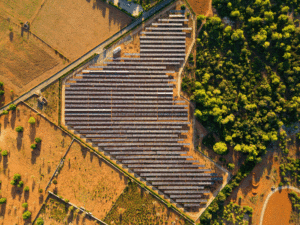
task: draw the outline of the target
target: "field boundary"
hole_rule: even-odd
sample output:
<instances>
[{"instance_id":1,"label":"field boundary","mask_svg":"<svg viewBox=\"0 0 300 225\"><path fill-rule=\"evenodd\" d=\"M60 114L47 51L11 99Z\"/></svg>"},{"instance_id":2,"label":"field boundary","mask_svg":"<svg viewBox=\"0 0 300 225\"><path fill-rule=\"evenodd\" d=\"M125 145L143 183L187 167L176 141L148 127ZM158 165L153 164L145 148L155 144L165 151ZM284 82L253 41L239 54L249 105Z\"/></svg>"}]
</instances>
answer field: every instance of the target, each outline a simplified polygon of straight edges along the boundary
<instances>
[{"instance_id":1,"label":"field boundary","mask_svg":"<svg viewBox=\"0 0 300 225\"><path fill-rule=\"evenodd\" d=\"M67 154L71 148L73 143L75 139L73 138L67 150L66 151L66 152L63 157L62 157L60 162L57 167L49 181L45 189L46 192L49 187L53 179L56 175L56 174L63 165L65 160L65 158Z\"/></svg>"}]
</instances>

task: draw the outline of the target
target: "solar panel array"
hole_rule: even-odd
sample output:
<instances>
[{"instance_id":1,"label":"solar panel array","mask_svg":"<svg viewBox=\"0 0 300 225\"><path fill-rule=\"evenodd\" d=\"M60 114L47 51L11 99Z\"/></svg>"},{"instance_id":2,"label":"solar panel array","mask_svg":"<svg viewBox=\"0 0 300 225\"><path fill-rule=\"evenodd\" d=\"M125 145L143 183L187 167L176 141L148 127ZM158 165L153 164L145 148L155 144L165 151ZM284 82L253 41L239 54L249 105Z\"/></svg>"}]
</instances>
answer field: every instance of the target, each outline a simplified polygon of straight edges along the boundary
<instances>
[{"instance_id":1,"label":"solar panel array","mask_svg":"<svg viewBox=\"0 0 300 225\"><path fill-rule=\"evenodd\" d=\"M176 81L172 76L179 68L186 54L186 33L192 29L186 26L188 21L184 14L179 14L175 12L165 19L159 19L144 31L140 33L140 53L128 53L124 55L129 57L108 58L104 65L92 65L74 78L70 79L65 88L65 121L67 126L76 131L83 137L134 173L156 188L169 198L184 208L198 207L207 201L202 197L210 191L204 189L214 183L216 174L212 173L191 156L187 155L189 143L186 143L186 134L189 129L188 115L189 109L187 102L175 100L173 93Z\"/></svg>"}]
</instances>

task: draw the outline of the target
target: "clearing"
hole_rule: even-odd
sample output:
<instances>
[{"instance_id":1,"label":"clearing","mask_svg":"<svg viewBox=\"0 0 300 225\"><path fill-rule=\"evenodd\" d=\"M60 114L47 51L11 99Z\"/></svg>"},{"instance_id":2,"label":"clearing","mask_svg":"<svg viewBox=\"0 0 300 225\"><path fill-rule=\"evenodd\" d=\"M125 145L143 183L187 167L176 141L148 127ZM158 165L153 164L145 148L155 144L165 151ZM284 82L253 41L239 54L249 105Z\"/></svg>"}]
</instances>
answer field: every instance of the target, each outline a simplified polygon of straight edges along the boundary
<instances>
[{"instance_id":1,"label":"clearing","mask_svg":"<svg viewBox=\"0 0 300 225\"><path fill-rule=\"evenodd\" d=\"M100 158L92 151L84 147L75 140L72 145L67 155L66 154L64 165L50 187L50 190L68 200L79 207L83 207L92 213L96 218L101 219L105 217L105 216L119 196L123 191L127 184L127 178L122 174L111 166L109 165Z\"/></svg>"},{"instance_id":2,"label":"clearing","mask_svg":"<svg viewBox=\"0 0 300 225\"><path fill-rule=\"evenodd\" d=\"M108 214L104 220L107 224L166 224L176 224L180 225L187 224L191 224L187 222L172 210L155 198L149 193L143 189L141 189L134 183L130 182L128 186L125 190L123 194L119 197L116 203Z\"/></svg>"},{"instance_id":3,"label":"clearing","mask_svg":"<svg viewBox=\"0 0 300 225\"><path fill-rule=\"evenodd\" d=\"M60 160L63 156L71 142L71 138L65 133L40 116L23 104L19 104L16 110L11 112L7 115L2 115L0 118L1 127L0 134L0 147L3 151L8 150L8 156L1 156L1 171L0 175L1 185L1 196L7 199L6 204L2 205L0 213L0 223L5 224L20 224L24 222L22 215L25 209L21 206L23 202L28 202L28 209L32 214L31 219L34 218L45 199L44 190L56 168ZM24 183L22 188L10 183L16 173L21 174L21 179ZM38 144L36 149L31 149L31 145L35 142L36 137L40 137L42 141ZM32 125L28 124L29 117L35 117L36 123ZM18 126L22 126L25 130L19 133L14 130ZM25 186L29 186L29 192L23 190ZM29 218L26 222L30 222Z\"/></svg>"},{"instance_id":4,"label":"clearing","mask_svg":"<svg viewBox=\"0 0 300 225\"><path fill-rule=\"evenodd\" d=\"M104 41L117 32L128 25L132 20L132 18L114 7L100 0L91 1L81 0L66 0L62 1L56 0L47 0L44 5L33 22L31 28L37 35L72 61L76 59Z\"/></svg>"},{"instance_id":5,"label":"clearing","mask_svg":"<svg viewBox=\"0 0 300 225\"><path fill-rule=\"evenodd\" d=\"M213 15L212 8L212 0L188 0L188 1L192 8L194 12L198 15L212 16Z\"/></svg>"}]
</instances>

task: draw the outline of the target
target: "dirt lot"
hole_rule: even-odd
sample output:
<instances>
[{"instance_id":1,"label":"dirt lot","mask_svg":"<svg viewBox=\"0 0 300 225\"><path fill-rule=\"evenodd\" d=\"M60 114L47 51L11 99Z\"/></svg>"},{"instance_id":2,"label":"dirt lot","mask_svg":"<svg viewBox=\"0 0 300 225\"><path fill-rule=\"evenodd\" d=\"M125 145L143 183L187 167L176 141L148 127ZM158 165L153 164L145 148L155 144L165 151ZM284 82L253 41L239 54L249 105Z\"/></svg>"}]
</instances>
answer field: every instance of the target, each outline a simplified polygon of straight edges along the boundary
<instances>
[{"instance_id":1,"label":"dirt lot","mask_svg":"<svg viewBox=\"0 0 300 225\"><path fill-rule=\"evenodd\" d=\"M50 120L56 124L58 124L58 120L59 102L59 81L56 81L56 82L47 87L43 90L42 89L41 95L46 98L48 104L44 105L38 102L38 97L35 95L26 101L26 103L41 113L42 113L47 116Z\"/></svg>"},{"instance_id":2,"label":"dirt lot","mask_svg":"<svg viewBox=\"0 0 300 225\"><path fill-rule=\"evenodd\" d=\"M275 193L270 197L264 216L263 224L266 225L278 225L289 224L290 215L292 210L292 205L290 200L288 196L289 191L287 190L283 190Z\"/></svg>"},{"instance_id":3,"label":"dirt lot","mask_svg":"<svg viewBox=\"0 0 300 225\"><path fill-rule=\"evenodd\" d=\"M71 224L84 225L96 225L97 220L91 218L72 206L57 198L55 196L49 195L49 197L45 203L38 217L43 219L45 225L60 225L63 223Z\"/></svg>"},{"instance_id":4,"label":"dirt lot","mask_svg":"<svg viewBox=\"0 0 300 225\"><path fill-rule=\"evenodd\" d=\"M117 201L115 205L112 209L107 215L104 221L108 224L163 224L167 225L172 224L181 225L186 224L184 220L172 210L167 208L165 205L155 198L150 194L139 188L136 184L130 183L124 192Z\"/></svg>"},{"instance_id":5,"label":"dirt lot","mask_svg":"<svg viewBox=\"0 0 300 225\"><path fill-rule=\"evenodd\" d=\"M202 15L200 14L207 16L211 16L212 14L212 0L188 0L188 1L191 6L193 10L197 15Z\"/></svg>"},{"instance_id":6,"label":"dirt lot","mask_svg":"<svg viewBox=\"0 0 300 225\"><path fill-rule=\"evenodd\" d=\"M0 18L0 81L4 82L5 97L1 101L2 105L8 103L18 96L44 80L45 79L52 75L64 66L63 61L57 56L53 50L33 36L28 34L27 32L23 32L23 38L21 28L12 23Z\"/></svg>"},{"instance_id":7,"label":"dirt lot","mask_svg":"<svg viewBox=\"0 0 300 225\"><path fill-rule=\"evenodd\" d=\"M128 15L100 0L91 1L81 0L66 0L62 1L58 0L47 0L35 19L32 24L32 29L37 35L72 61L76 59L111 36L130 23L132 19Z\"/></svg>"},{"instance_id":8,"label":"dirt lot","mask_svg":"<svg viewBox=\"0 0 300 225\"><path fill-rule=\"evenodd\" d=\"M100 219L104 218L108 211L111 209L112 205L123 191L127 184L127 180L125 177L94 154L75 141L72 146L65 159L64 165L56 179L57 183L55 186L54 182L49 189L78 206L82 206L87 210L88 210L96 217Z\"/></svg>"},{"instance_id":9,"label":"dirt lot","mask_svg":"<svg viewBox=\"0 0 300 225\"><path fill-rule=\"evenodd\" d=\"M28 209L32 214L31 219L34 218L46 197L44 193L45 188L56 168L59 161L71 143L71 138L63 132L55 127L46 120L32 111L26 105L19 104L16 111L11 112L7 115L2 115L0 118L1 127L0 134L0 147L2 151L7 150L9 155L1 157L1 171L0 175L1 185L1 196L8 199L5 205L4 203L0 210L0 224L22 224L30 222L30 220L23 221L22 215L25 209L21 206L23 202L28 202ZM21 179L24 183L23 187L19 187L10 183L16 173L21 174ZM41 143L37 144L37 148L33 150L30 146L34 143L37 136L42 139ZM31 116L35 118L36 122L33 126L27 122ZM24 131L19 133L14 130L18 126L24 127ZM29 193L23 190L25 186L29 186ZM39 189L43 189L40 194Z\"/></svg>"}]
</instances>

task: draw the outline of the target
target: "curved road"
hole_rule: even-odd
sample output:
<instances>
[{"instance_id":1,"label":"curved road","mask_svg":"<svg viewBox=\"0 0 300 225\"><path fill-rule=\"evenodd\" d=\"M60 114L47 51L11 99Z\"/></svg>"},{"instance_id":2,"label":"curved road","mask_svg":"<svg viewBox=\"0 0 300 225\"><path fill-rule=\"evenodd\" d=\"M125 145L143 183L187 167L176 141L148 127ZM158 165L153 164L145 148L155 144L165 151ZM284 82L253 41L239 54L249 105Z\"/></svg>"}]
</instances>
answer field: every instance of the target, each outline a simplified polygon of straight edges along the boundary
<instances>
[{"instance_id":1,"label":"curved road","mask_svg":"<svg viewBox=\"0 0 300 225\"><path fill-rule=\"evenodd\" d=\"M299 192L300 194L300 189L297 188L292 186L285 186L283 187L279 187L270 192L267 197L265 201L263 206L261 215L259 225L263 225L263 219L266 207L269 200L272 195L276 192L280 190L287 189L292 190L296 192Z\"/></svg>"}]
</instances>

